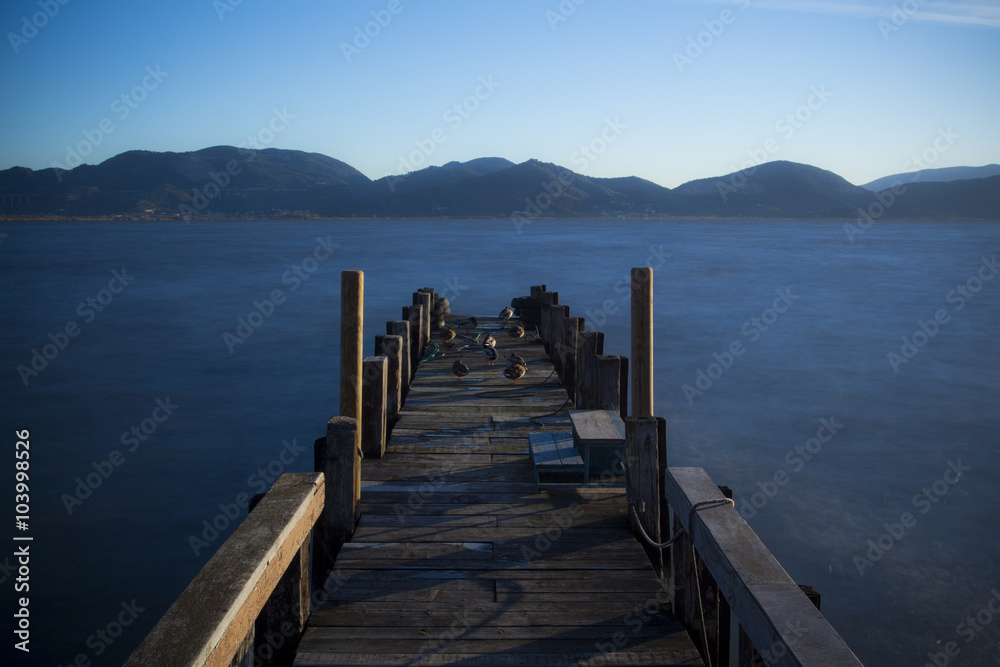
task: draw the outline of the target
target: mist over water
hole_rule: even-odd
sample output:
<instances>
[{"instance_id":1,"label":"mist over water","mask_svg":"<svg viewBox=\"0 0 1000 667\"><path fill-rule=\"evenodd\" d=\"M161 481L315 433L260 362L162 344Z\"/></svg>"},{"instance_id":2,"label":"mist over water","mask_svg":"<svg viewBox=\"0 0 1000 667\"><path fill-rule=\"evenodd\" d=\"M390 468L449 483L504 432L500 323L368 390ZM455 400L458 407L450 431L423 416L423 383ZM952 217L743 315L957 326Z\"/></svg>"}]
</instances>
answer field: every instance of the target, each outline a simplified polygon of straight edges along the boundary
<instances>
[{"instance_id":1,"label":"mist over water","mask_svg":"<svg viewBox=\"0 0 1000 667\"><path fill-rule=\"evenodd\" d=\"M1000 279L992 262L1000 250L1000 227L993 223L875 223L851 244L840 222L535 221L517 233L510 221L473 221L98 223L4 223L0 270L5 289L0 351L3 432L12 451L17 430L31 430L31 664L69 664L82 653L96 665L120 665L245 514L245 497L264 490L279 473L310 471L313 444L337 409L340 271L365 270L365 354L418 287L429 286L448 296L455 314L493 315L535 284L546 284L590 328L605 331L607 354L629 354L628 272L633 265L654 267L656 410L667 419L669 465L705 467L717 483L733 487L737 506L792 577L821 591L824 613L866 665L922 665L954 641L953 665L1000 664L1000 619L987 610L1000 578L995 495L1000 483L1000 367L996 333L1000 326ZM4 593L4 617L14 613L13 597ZM34 361L38 375L18 373Z\"/></svg>"}]
</instances>

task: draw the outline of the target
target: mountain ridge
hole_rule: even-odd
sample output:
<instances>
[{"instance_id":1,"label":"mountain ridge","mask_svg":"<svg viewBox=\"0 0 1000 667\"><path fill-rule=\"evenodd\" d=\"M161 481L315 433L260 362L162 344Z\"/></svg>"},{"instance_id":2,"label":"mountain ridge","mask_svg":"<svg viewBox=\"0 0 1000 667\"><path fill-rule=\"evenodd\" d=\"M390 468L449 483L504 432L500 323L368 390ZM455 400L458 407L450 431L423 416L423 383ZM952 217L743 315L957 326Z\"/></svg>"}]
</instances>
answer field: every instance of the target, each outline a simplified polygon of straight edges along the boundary
<instances>
[{"instance_id":1,"label":"mountain ridge","mask_svg":"<svg viewBox=\"0 0 1000 667\"><path fill-rule=\"evenodd\" d=\"M202 217L471 218L633 218L706 217L790 219L856 218L880 198L878 194L819 167L787 161L769 162L718 177L693 180L671 189L635 176L593 177L576 173L563 166L532 159L518 164L495 156L428 167L405 174L372 180L347 163L322 154L276 148L254 149L214 146L190 152L127 151L96 165L81 165L71 170L12 168L0 172L0 215L11 217L124 217L189 219ZM1000 219L1000 176L944 182L910 182L881 215L888 218Z\"/></svg>"}]
</instances>

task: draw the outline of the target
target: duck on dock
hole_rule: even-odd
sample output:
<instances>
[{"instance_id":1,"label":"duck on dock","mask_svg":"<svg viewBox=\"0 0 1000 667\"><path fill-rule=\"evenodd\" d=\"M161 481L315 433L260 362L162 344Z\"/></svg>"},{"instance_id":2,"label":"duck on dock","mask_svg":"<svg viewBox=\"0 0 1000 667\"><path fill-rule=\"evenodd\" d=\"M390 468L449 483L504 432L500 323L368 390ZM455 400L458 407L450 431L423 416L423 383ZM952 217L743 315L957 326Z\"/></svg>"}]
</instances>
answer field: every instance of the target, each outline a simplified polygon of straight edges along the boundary
<instances>
[{"instance_id":1,"label":"duck on dock","mask_svg":"<svg viewBox=\"0 0 1000 667\"><path fill-rule=\"evenodd\" d=\"M465 363L460 360L455 360L452 366L452 371L458 378L460 380L470 372L468 367Z\"/></svg>"},{"instance_id":2,"label":"duck on dock","mask_svg":"<svg viewBox=\"0 0 1000 667\"><path fill-rule=\"evenodd\" d=\"M524 376L526 369L523 365L515 363L515 364L508 366L503 372L504 376L512 380L515 385L518 379Z\"/></svg>"},{"instance_id":3,"label":"duck on dock","mask_svg":"<svg viewBox=\"0 0 1000 667\"><path fill-rule=\"evenodd\" d=\"M488 366L493 366L498 357L498 354L495 348L489 347L484 346L483 351L484 357L486 358Z\"/></svg>"},{"instance_id":4,"label":"duck on dock","mask_svg":"<svg viewBox=\"0 0 1000 667\"><path fill-rule=\"evenodd\" d=\"M524 337L525 333L524 327L520 323L507 330L508 335L513 339L518 340Z\"/></svg>"},{"instance_id":5,"label":"duck on dock","mask_svg":"<svg viewBox=\"0 0 1000 667\"><path fill-rule=\"evenodd\" d=\"M526 363L522 357L516 353L512 353L507 356L507 366L512 366L518 364L526 367Z\"/></svg>"},{"instance_id":6,"label":"duck on dock","mask_svg":"<svg viewBox=\"0 0 1000 667\"><path fill-rule=\"evenodd\" d=\"M449 326L447 326L441 330L438 336L439 340L443 342L449 342L453 340L457 335L455 329Z\"/></svg>"},{"instance_id":7,"label":"duck on dock","mask_svg":"<svg viewBox=\"0 0 1000 667\"><path fill-rule=\"evenodd\" d=\"M475 329L478 325L478 320L474 317L470 317L457 320L454 324L456 326L463 329Z\"/></svg>"},{"instance_id":8,"label":"duck on dock","mask_svg":"<svg viewBox=\"0 0 1000 667\"><path fill-rule=\"evenodd\" d=\"M510 318L513 316L514 312L510 307L505 307L499 315L499 317L505 325L509 322Z\"/></svg>"}]
</instances>

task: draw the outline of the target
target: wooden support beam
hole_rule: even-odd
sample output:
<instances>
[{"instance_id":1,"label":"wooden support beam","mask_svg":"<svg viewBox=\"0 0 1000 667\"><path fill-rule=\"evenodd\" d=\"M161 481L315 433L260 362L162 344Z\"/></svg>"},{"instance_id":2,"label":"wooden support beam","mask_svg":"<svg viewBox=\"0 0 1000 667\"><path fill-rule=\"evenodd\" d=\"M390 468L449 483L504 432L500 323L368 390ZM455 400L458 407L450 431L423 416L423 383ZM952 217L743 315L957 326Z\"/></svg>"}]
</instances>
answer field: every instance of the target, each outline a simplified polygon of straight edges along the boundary
<instances>
[{"instance_id":1,"label":"wooden support beam","mask_svg":"<svg viewBox=\"0 0 1000 667\"><path fill-rule=\"evenodd\" d=\"M654 412L653 397L653 270L648 267L638 267L631 270L631 353L632 377L631 383L632 405L631 416L652 416Z\"/></svg>"},{"instance_id":2,"label":"wooden support beam","mask_svg":"<svg viewBox=\"0 0 1000 667\"><path fill-rule=\"evenodd\" d=\"M410 374L408 379L411 383L416 373L418 365L423 353L423 345L421 340L422 320L423 318L421 305L411 305L402 308L402 317L408 322L410 341L410 364L409 368Z\"/></svg>"},{"instance_id":3,"label":"wooden support beam","mask_svg":"<svg viewBox=\"0 0 1000 667\"><path fill-rule=\"evenodd\" d=\"M563 338L565 331L563 324L564 319L568 316L569 307L561 305L553 305L543 309L543 316L548 318L547 327L549 344L548 351L549 357L553 364L560 379L564 381L564 373L561 363L561 355L563 347Z\"/></svg>"},{"instance_id":4,"label":"wooden support beam","mask_svg":"<svg viewBox=\"0 0 1000 667\"><path fill-rule=\"evenodd\" d=\"M626 498L629 506L635 510L634 515L630 510L630 518L633 529L643 545L657 574L662 578L667 575L668 556L664 550L653 547L641 537L642 531L658 544L665 541L669 532L669 522L662 479L666 471L665 419L653 417L627 417L625 421Z\"/></svg>"},{"instance_id":5,"label":"wooden support beam","mask_svg":"<svg viewBox=\"0 0 1000 667\"><path fill-rule=\"evenodd\" d=\"M385 356L374 356L363 359L362 420L362 433L361 448L364 457L381 458L385 451L387 436L387 373L388 361Z\"/></svg>"},{"instance_id":6,"label":"wooden support beam","mask_svg":"<svg viewBox=\"0 0 1000 667\"><path fill-rule=\"evenodd\" d=\"M341 285L341 318L340 375L340 398L339 415L360 420L362 413L362 404L361 393L363 346L363 311L364 275L362 271L343 271ZM360 448L360 433L357 433L358 444Z\"/></svg>"},{"instance_id":7,"label":"wooden support beam","mask_svg":"<svg viewBox=\"0 0 1000 667\"><path fill-rule=\"evenodd\" d=\"M330 419L327 426L327 438L315 441L315 469L326 476L326 495L323 512L316 524L314 547L313 585L319 589L334 566L336 556L343 544L350 540L360 515L360 475L362 454L357 442L358 421L352 418L336 416Z\"/></svg>"},{"instance_id":8,"label":"wooden support beam","mask_svg":"<svg viewBox=\"0 0 1000 667\"><path fill-rule=\"evenodd\" d=\"M410 337L410 326L408 321L401 320L387 322L386 329L388 335L400 336L400 376L401 380L400 391L400 410L405 400L412 377L411 368Z\"/></svg>"},{"instance_id":9,"label":"wooden support beam","mask_svg":"<svg viewBox=\"0 0 1000 667\"><path fill-rule=\"evenodd\" d=\"M401 353L402 337L397 335L380 336L375 337L375 354L385 356L387 360L386 376L386 420L387 426L386 435L387 439L398 417L401 401Z\"/></svg>"},{"instance_id":10,"label":"wooden support beam","mask_svg":"<svg viewBox=\"0 0 1000 667\"><path fill-rule=\"evenodd\" d=\"M129 667L144 667L148 665L187 665L227 667L233 664L252 664L255 623L272 594L308 545L310 531L322 512L325 492L323 475L314 473L282 475L259 504L211 558L141 643L126 663ZM299 599L289 605L290 622L301 613L303 601Z\"/></svg>"}]
</instances>

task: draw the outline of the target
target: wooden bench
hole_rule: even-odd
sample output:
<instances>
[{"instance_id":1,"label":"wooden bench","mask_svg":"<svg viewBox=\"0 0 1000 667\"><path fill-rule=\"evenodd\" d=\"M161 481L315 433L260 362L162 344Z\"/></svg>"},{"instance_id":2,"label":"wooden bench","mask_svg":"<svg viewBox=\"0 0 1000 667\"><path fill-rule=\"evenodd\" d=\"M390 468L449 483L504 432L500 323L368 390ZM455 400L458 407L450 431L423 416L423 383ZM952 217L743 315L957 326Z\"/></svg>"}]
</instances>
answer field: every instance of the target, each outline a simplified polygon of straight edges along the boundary
<instances>
[{"instance_id":1,"label":"wooden bench","mask_svg":"<svg viewBox=\"0 0 1000 667\"><path fill-rule=\"evenodd\" d=\"M589 485L591 476L602 477L610 470L616 477L615 464L617 459L623 458L625 435L625 424L616 410L570 410L569 415L571 420L574 442L579 452L583 455L585 471L584 483Z\"/></svg>"},{"instance_id":2,"label":"wooden bench","mask_svg":"<svg viewBox=\"0 0 1000 667\"><path fill-rule=\"evenodd\" d=\"M569 433L529 433L529 439L536 484L578 484L586 479L584 461L575 447L573 435Z\"/></svg>"}]
</instances>

